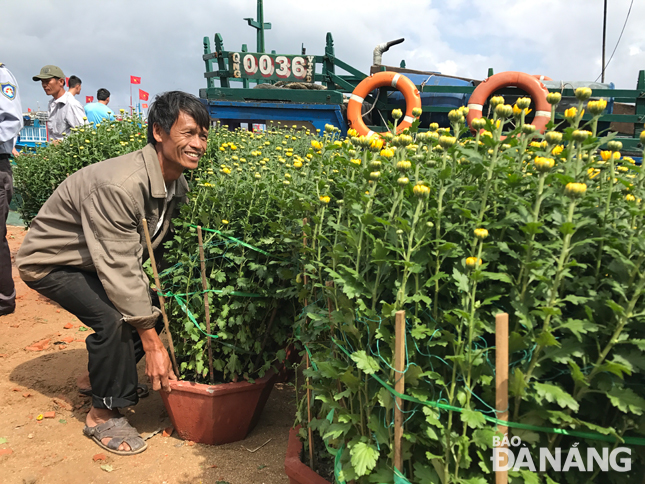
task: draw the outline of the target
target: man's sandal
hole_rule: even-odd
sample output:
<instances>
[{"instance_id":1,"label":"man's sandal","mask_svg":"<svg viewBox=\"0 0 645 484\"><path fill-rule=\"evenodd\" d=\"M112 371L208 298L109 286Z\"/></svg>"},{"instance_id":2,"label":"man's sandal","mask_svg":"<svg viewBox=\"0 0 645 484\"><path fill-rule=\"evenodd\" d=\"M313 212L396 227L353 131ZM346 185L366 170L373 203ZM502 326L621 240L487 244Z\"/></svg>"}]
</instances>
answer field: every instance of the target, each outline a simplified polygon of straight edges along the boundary
<instances>
[{"instance_id":1,"label":"man's sandal","mask_svg":"<svg viewBox=\"0 0 645 484\"><path fill-rule=\"evenodd\" d=\"M137 393L139 398L145 398L149 396L149 390L146 384L137 384ZM92 392L91 388L78 388L78 392L83 395L92 397Z\"/></svg>"},{"instance_id":2,"label":"man's sandal","mask_svg":"<svg viewBox=\"0 0 645 484\"><path fill-rule=\"evenodd\" d=\"M130 425L125 417L114 417L103 423L93 427L85 426L83 433L94 440L98 445L104 449L119 455L133 455L143 452L147 447L147 443L144 441L135 428ZM127 451L122 451L118 450L122 442L130 446L131 450ZM107 445L103 444L102 439L112 437Z\"/></svg>"}]
</instances>

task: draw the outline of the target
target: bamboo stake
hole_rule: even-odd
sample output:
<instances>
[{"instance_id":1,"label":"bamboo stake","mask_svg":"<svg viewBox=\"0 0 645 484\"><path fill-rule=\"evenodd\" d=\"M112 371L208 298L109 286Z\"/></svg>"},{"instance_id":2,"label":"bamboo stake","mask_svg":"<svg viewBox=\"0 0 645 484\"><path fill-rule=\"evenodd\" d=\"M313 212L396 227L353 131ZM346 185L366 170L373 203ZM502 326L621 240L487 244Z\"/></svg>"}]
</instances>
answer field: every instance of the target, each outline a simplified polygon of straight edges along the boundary
<instances>
[{"instance_id":1,"label":"bamboo stake","mask_svg":"<svg viewBox=\"0 0 645 484\"><path fill-rule=\"evenodd\" d=\"M171 360L175 374L179 379L179 374L178 367L175 355L174 346L169 328L169 323L165 308L165 298L160 294L159 295L160 308L164 322L165 329L168 336L168 338ZM148 227L147 220L144 218L142 219L147 246L148 251L155 280L155 285L160 293L163 293L160 282L155 259Z\"/></svg>"},{"instance_id":2,"label":"bamboo stake","mask_svg":"<svg viewBox=\"0 0 645 484\"><path fill-rule=\"evenodd\" d=\"M495 319L496 327L495 337L496 341L495 361L496 369L496 402L497 418L504 421L508 421L509 414L508 409L508 347L509 336L508 313L501 313L496 315ZM497 470L495 478L496 484L507 484L508 480L508 471ZM505 436L507 436L508 427L499 425L497 430ZM505 467L508 462L507 454L504 454L504 462L500 464ZM506 449L508 447L502 443L497 447Z\"/></svg>"},{"instance_id":3,"label":"bamboo stake","mask_svg":"<svg viewBox=\"0 0 645 484\"><path fill-rule=\"evenodd\" d=\"M404 391L405 341L406 337L405 332L405 310L396 311L395 320L395 373L396 377L395 386L395 390L402 395ZM398 469L402 474L403 471L403 458L401 446L401 442L403 431L403 400L399 397L395 397L396 404L394 410L394 467Z\"/></svg>"},{"instance_id":4,"label":"bamboo stake","mask_svg":"<svg viewBox=\"0 0 645 484\"><path fill-rule=\"evenodd\" d=\"M310 423L312 418L311 413L311 395L310 380L308 376L306 380L307 392L307 412L308 424L307 428L308 432L309 466L313 471L314 464L313 457L314 452L312 430L310 427ZM306 369L309 369L310 365L309 354L307 350L305 361ZM307 245L307 238L303 231L303 244L305 248ZM304 285L306 286L308 282L308 278L305 272L303 278ZM303 221L303 225L307 225L307 220L306 217ZM307 301L305 298L304 303L305 307L307 307ZM305 270L303 267L303 273Z\"/></svg>"},{"instance_id":5,"label":"bamboo stake","mask_svg":"<svg viewBox=\"0 0 645 484\"><path fill-rule=\"evenodd\" d=\"M205 260L203 245L202 229L199 225L197 229L201 270L201 277L204 294L205 321L207 333L211 334L210 316L208 296L207 290L208 290L206 277ZM211 342L211 338L208 336L207 341L208 357L209 373L211 384L214 384L213 360Z\"/></svg>"}]
</instances>

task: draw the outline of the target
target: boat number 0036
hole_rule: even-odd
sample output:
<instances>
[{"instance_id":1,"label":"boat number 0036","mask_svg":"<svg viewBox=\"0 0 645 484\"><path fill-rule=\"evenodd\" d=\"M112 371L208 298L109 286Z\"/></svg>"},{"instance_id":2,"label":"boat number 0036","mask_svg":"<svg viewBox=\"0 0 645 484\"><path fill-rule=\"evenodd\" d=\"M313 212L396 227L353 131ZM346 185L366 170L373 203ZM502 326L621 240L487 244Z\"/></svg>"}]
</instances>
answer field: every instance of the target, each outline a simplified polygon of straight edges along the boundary
<instances>
[{"instance_id":1,"label":"boat number 0036","mask_svg":"<svg viewBox=\"0 0 645 484\"><path fill-rule=\"evenodd\" d=\"M241 61L241 66L247 76L254 76L259 72L262 77L271 77L275 75L279 78L284 79L291 77L308 82L312 82L313 78L314 56L308 56L304 57L296 56L295 57L262 55L258 58L252 54L245 54ZM233 70L235 77L240 77L239 66L241 57L240 53L232 53L232 60L234 64Z\"/></svg>"}]
</instances>

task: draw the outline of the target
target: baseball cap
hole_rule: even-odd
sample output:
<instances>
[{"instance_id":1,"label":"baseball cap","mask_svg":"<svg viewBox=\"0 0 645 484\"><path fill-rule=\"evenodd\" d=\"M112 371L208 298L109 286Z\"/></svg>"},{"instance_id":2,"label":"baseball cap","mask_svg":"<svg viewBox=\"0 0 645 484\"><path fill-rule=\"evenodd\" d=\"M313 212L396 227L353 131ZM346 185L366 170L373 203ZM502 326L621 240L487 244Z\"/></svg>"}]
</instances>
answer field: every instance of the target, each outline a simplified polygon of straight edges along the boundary
<instances>
[{"instance_id":1,"label":"baseball cap","mask_svg":"<svg viewBox=\"0 0 645 484\"><path fill-rule=\"evenodd\" d=\"M59 78L64 79L65 75L62 70L62 69L56 66L52 65L46 65L40 70L40 74L33 77L33 81L39 81L44 79L55 78Z\"/></svg>"}]
</instances>

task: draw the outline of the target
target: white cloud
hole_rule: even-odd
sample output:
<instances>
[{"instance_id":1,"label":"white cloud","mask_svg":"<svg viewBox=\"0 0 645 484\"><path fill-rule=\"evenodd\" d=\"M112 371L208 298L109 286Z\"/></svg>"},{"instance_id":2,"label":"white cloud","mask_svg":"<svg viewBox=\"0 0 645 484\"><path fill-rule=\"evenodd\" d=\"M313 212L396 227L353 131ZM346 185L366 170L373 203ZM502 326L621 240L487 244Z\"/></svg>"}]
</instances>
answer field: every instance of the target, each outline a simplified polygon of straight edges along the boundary
<instances>
[{"instance_id":1,"label":"white cloud","mask_svg":"<svg viewBox=\"0 0 645 484\"><path fill-rule=\"evenodd\" d=\"M286 54L299 54L303 42L309 54L323 55L327 31L333 33L335 56L365 73L369 72L373 49L378 43L403 37L407 40L383 55L384 64L398 66L403 58L409 68L484 79L490 66L496 71L517 70L564 80L595 80L601 68L602 2L585 0L459 0L443 1L417 0L348 2L344 0L328 0L323 4L298 0L265 0L265 21L273 24L266 34L267 49ZM125 107L129 102L129 75L142 76L141 88L153 94L170 89L181 89L195 94L205 85L201 38L221 32L226 49L238 50L244 42L255 51L255 33L242 18L256 16L256 0L194 0L187 2L164 0L114 0L110 2L73 2L69 0L33 0L29 2L4 2L3 17L18 20L4 23L1 35L3 49L2 60L12 69L20 84L24 107L46 106L47 99L39 85L30 79L43 65L53 63L83 79L83 95L94 95L99 86L111 90L113 107ZM630 19L618 49L607 70L607 79L622 88L634 88L638 72L644 65L645 30L640 28L639 20L645 17L645 2L634 1ZM613 0L609 5L607 35L607 58L612 54L631 0Z\"/></svg>"}]
</instances>

